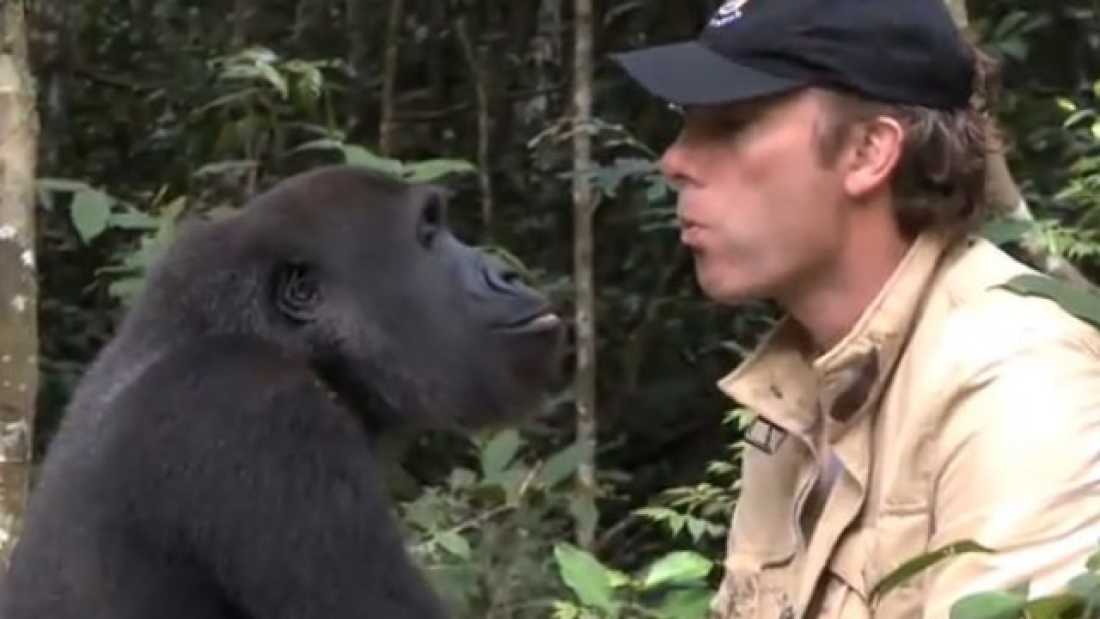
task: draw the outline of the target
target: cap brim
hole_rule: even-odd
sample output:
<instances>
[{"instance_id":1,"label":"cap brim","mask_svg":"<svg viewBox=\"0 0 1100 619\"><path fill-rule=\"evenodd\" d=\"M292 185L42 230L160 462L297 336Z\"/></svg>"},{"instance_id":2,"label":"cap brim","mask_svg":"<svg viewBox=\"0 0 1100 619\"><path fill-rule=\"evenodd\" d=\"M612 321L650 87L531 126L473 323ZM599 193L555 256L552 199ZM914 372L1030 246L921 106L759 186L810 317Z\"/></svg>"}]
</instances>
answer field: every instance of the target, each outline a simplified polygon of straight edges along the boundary
<instances>
[{"instance_id":1,"label":"cap brim","mask_svg":"<svg viewBox=\"0 0 1100 619\"><path fill-rule=\"evenodd\" d=\"M714 105L739 101L785 92L806 85L804 81L779 77L749 68L729 60L696 41L689 41L611 55L634 80L656 97L678 105Z\"/></svg>"}]
</instances>

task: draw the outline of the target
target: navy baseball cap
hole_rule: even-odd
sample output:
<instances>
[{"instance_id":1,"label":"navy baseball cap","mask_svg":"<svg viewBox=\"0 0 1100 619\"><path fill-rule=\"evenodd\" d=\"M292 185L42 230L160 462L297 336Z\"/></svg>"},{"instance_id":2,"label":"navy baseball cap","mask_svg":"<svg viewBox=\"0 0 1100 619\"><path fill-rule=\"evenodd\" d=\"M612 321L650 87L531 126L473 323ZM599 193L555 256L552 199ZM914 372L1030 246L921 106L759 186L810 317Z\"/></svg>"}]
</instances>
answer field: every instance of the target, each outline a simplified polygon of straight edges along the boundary
<instances>
[{"instance_id":1,"label":"navy baseball cap","mask_svg":"<svg viewBox=\"0 0 1100 619\"><path fill-rule=\"evenodd\" d=\"M728 0L715 12L697 39L611 55L635 81L658 98L680 106L722 104L787 92L809 86L829 87L856 92L879 101L947 109L967 107L973 88L975 59L942 0Z\"/></svg>"}]
</instances>

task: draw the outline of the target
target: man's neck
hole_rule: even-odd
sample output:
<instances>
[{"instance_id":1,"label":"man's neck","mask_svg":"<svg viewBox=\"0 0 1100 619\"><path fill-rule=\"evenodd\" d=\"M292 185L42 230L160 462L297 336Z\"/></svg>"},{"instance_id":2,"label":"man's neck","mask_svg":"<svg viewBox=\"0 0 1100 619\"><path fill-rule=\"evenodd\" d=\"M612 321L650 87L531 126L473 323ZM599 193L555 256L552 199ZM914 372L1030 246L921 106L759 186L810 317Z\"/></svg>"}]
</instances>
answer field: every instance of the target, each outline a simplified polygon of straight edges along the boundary
<instances>
[{"instance_id":1,"label":"man's neck","mask_svg":"<svg viewBox=\"0 0 1100 619\"><path fill-rule=\"evenodd\" d=\"M791 315L806 331L815 357L836 346L856 324L866 309L878 295L904 257L911 243L899 234L865 234L861 236L853 235L848 244L832 264L826 265L814 277L812 282L805 282L795 294L779 301Z\"/></svg>"}]
</instances>

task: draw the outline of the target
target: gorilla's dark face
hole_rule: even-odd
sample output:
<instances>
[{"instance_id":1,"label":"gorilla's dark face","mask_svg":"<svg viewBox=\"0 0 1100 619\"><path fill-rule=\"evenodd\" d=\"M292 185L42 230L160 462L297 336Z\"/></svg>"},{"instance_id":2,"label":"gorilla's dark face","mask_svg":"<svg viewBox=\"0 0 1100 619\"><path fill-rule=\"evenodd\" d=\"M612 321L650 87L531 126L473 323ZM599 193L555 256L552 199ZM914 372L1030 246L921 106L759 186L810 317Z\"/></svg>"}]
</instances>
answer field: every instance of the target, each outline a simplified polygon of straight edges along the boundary
<instances>
[{"instance_id":1,"label":"gorilla's dark face","mask_svg":"<svg viewBox=\"0 0 1100 619\"><path fill-rule=\"evenodd\" d=\"M273 328L264 330L291 341L291 348L303 347L324 379L339 397L368 415L368 423L379 429L407 423L479 425L509 418L533 406L558 369L562 325L543 296L523 284L516 274L455 238L448 226L445 192L430 185L404 185L352 168L326 168L293 178L254 200L237 222L251 261L266 270Z\"/></svg>"}]
</instances>

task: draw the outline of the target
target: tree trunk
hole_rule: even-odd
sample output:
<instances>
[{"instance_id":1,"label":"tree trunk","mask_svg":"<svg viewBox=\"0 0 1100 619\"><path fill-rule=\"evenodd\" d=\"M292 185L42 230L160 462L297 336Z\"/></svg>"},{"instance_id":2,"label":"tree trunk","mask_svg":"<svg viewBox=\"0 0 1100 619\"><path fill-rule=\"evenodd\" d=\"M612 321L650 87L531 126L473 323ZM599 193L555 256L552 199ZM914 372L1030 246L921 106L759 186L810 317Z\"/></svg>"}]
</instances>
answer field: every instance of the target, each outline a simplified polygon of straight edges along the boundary
<instances>
[{"instance_id":1,"label":"tree trunk","mask_svg":"<svg viewBox=\"0 0 1100 619\"><path fill-rule=\"evenodd\" d=\"M308 50L313 47L323 34L325 22L328 16L329 0L298 0L292 38L295 46L299 50Z\"/></svg>"},{"instance_id":2,"label":"tree trunk","mask_svg":"<svg viewBox=\"0 0 1100 619\"><path fill-rule=\"evenodd\" d=\"M404 8L404 0L391 0L386 29L381 103L382 107L379 128L379 149L382 156L391 157L393 153L392 134L394 130L393 123L396 82L399 63L399 56Z\"/></svg>"},{"instance_id":3,"label":"tree trunk","mask_svg":"<svg viewBox=\"0 0 1100 619\"><path fill-rule=\"evenodd\" d=\"M996 148L991 150L986 159L987 173L986 191L988 200L995 209L1013 219L1031 222L1034 218L1027 203L1011 173L1002 146L998 143ZM1030 260L1052 275L1086 288L1096 287L1068 261L1049 252L1048 248L1037 242L1025 242L1022 245ZM945 0L950 11L957 24L966 36L974 37L969 28L968 10L965 0Z\"/></svg>"},{"instance_id":4,"label":"tree trunk","mask_svg":"<svg viewBox=\"0 0 1100 619\"><path fill-rule=\"evenodd\" d=\"M23 0L5 0L0 25L0 135L5 136L0 143L0 454L0 559L5 565L21 530L22 516L30 481L32 434L37 386L37 285L34 253L36 154L39 127L32 81L29 70Z\"/></svg>"},{"instance_id":5,"label":"tree trunk","mask_svg":"<svg viewBox=\"0 0 1100 619\"><path fill-rule=\"evenodd\" d=\"M71 148L72 133L69 129L71 121L70 98L71 77L77 52L75 33L79 31L80 7L70 0L40 0L26 17L26 36L28 40L28 59L34 58L34 66L29 68L38 79L38 88L42 95L42 106L40 110L42 136L39 141L42 145L38 165L45 169L56 169L64 152Z\"/></svg>"},{"instance_id":6,"label":"tree trunk","mask_svg":"<svg viewBox=\"0 0 1100 619\"><path fill-rule=\"evenodd\" d=\"M593 271L593 238L592 223L595 207L594 193L589 177L592 166L592 144L589 129L592 125L593 39L593 9L591 0L575 0L574 97L574 172L573 191L575 235L574 265L577 295L576 302L577 373L576 380L577 416L577 439L585 454L578 468L578 489L580 504L588 506L589 517L578 519L577 543L584 548L592 548L595 531L594 503L597 492L595 476L595 456L597 431L596 410L596 355Z\"/></svg>"},{"instance_id":7,"label":"tree trunk","mask_svg":"<svg viewBox=\"0 0 1100 619\"><path fill-rule=\"evenodd\" d=\"M478 136L478 147L479 186L481 194L483 236L486 243L491 242L493 236L493 195L490 146L491 129L490 120L490 92L489 73L485 66L485 55L473 42L468 31L466 18L462 17L457 21L455 29L459 42L467 61L475 88L477 104Z\"/></svg>"},{"instance_id":8,"label":"tree trunk","mask_svg":"<svg viewBox=\"0 0 1100 619\"><path fill-rule=\"evenodd\" d=\"M235 0L232 45L234 49L240 49L254 42L255 21L258 16L259 9L256 0Z\"/></svg>"}]
</instances>

